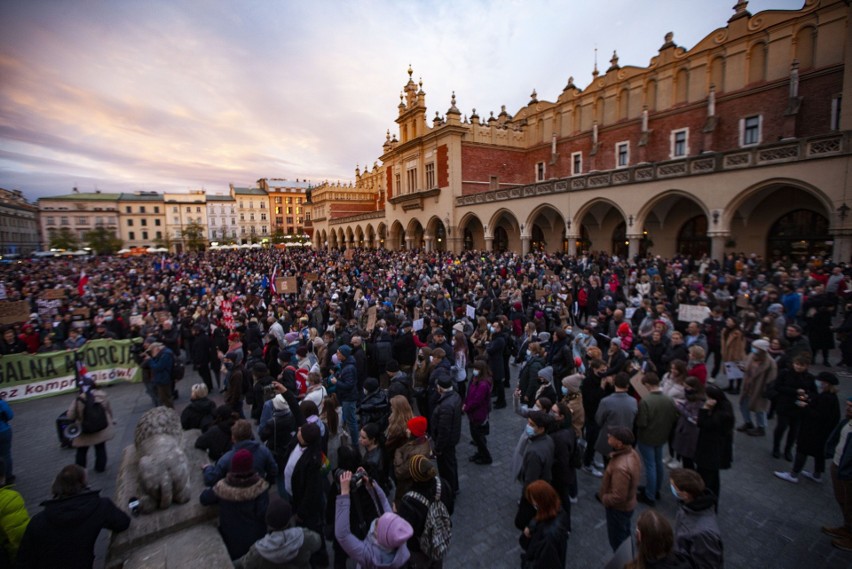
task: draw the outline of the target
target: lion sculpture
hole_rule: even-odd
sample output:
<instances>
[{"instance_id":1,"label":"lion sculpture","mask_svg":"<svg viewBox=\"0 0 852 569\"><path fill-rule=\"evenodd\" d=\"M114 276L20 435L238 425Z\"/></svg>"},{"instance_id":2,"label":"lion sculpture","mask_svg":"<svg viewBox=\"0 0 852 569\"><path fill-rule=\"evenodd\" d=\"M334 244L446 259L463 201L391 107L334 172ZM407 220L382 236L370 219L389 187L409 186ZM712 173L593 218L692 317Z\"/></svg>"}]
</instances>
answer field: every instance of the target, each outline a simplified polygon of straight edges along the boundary
<instances>
[{"instance_id":1,"label":"lion sculpture","mask_svg":"<svg viewBox=\"0 0 852 569\"><path fill-rule=\"evenodd\" d=\"M135 444L138 463L139 501L140 510L147 513L159 509L166 509L173 503L183 504L189 501L190 497L188 459L181 447L182 431L178 415L174 410L161 405L144 413L135 427Z\"/></svg>"}]
</instances>

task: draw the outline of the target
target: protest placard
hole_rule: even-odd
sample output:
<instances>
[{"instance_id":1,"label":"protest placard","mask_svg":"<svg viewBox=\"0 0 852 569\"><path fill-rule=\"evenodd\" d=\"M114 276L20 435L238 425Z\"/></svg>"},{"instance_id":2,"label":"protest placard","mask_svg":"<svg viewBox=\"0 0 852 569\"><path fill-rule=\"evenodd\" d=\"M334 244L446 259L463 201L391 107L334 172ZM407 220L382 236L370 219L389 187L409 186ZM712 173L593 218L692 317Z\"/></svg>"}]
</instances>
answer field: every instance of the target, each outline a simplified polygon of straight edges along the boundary
<instances>
[{"instance_id":1,"label":"protest placard","mask_svg":"<svg viewBox=\"0 0 852 569\"><path fill-rule=\"evenodd\" d=\"M65 289L48 289L41 292L40 298L47 300L60 300L66 298Z\"/></svg>"},{"instance_id":2,"label":"protest placard","mask_svg":"<svg viewBox=\"0 0 852 569\"><path fill-rule=\"evenodd\" d=\"M28 301L2 301L0 304L0 324L8 325L20 322L24 322L28 320L30 312L30 307Z\"/></svg>"},{"instance_id":3,"label":"protest placard","mask_svg":"<svg viewBox=\"0 0 852 569\"><path fill-rule=\"evenodd\" d=\"M295 294L298 292L297 281L296 277L284 277L282 278L276 278L276 289L279 295L284 294Z\"/></svg>"},{"instance_id":4,"label":"protest placard","mask_svg":"<svg viewBox=\"0 0 852 569\"><path fill-rule=\"evenodd\" d=\"M682 321L691 322L695 321L700 323L710 316L710 310L708 306L694 305L683 305L683 304L678 307L678 320Z\"/></svg>"},{"instance_id":5,"label":"protest placard","mask_svg":"<svg viewBox=\"0 0 852 569\"><path fill-rule=\"evenodd\" d=\"M377 307L374 305L369 308L367 312L367 316L368 316L366 328L368 332L372 332L375 328L377 320Z\"/></svg>"},{"instance_id":6,"label":"protest placard","mask_svg":"<svg viewBox=\"0 0 852 569\"><path fill-rule=\"evenodd\" d=\"M304 280L309 282L313 282L317 281L319 277L317 273L305 273L303 277Z\"/></svg>"},{"instance_id":7,"label":"protest placard","mask_svg":"<svg viewBox=\"0 0 852 569\"><path fill-rule=\"evenodd\" d=\"M423 329L424 325L424 320L422 319L417 319L412 322L412 328L414 332L417 332Z\"/></svg>"},{"instance_id":8,"label":"protest placard","mask_svg":"<svg viewBox=\"0 0 852 569\"><path fill-rule=\"evenodd\" d=\"M475 307L471 305L466 305L466 315L469 319L474 320L476 319L476 314Z\"/></svg>"}]
</instances>

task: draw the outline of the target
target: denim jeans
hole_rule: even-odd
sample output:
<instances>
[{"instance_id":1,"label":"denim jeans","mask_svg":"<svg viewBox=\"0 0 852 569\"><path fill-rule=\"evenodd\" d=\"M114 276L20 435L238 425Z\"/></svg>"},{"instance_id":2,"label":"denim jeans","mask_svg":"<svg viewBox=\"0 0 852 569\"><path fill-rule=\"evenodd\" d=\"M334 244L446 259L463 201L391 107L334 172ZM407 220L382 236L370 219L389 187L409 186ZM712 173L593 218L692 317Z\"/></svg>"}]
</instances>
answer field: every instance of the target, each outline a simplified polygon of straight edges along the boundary
<instances>
[{"instance_id":1,"label":"denim jeans","mask_svg":"<svg viewBox=\"0 0 852 569\"><path fill-rule=\"evenodd\" d=\"M652 446L639 442L637 445L637 449L642 459L645 475L645 497L652 501L655 501L655 496L660 490L662 486L664 478L663 457L663 445Z\"/></svg>"},{"instance_id":2,"label":"denim jeans","mask_svg":"<svg viewBox=\"0 0 852 569\"><path fill-rule=\"evenodd\" d=\"M606 508L606 516L608 539L612 550L616 551L623 541L630 537L631 529L631 522L633 511L626 512L610 508Z\"/></svg>"},{"instance_id":3,"label":"denim jeans","mask_svg":"<svg viewBox=\"0 0 852 569\"><path fill-rule=\"evenodd\" d=\"M341 403L343 421L348 429L353 445L357 445L359 438L359 429L357 417L357 402L353 401L345 401Z\"/></svg>"},{"instance_id":4,"label":"denim jeans","mask_svg":"<svg viewBox=\"0 0 852 569\"><path fill-rule=\"evenodd\" d=\"M752 412L749 409L749 396L742 395L740 401L740 408L742 416L745 422L754 424L758 427L765 429L767 424L766 412L761 411L759 412L755 412L756 420L754 423L751 419Z\"/></svg>"}]
</instances>

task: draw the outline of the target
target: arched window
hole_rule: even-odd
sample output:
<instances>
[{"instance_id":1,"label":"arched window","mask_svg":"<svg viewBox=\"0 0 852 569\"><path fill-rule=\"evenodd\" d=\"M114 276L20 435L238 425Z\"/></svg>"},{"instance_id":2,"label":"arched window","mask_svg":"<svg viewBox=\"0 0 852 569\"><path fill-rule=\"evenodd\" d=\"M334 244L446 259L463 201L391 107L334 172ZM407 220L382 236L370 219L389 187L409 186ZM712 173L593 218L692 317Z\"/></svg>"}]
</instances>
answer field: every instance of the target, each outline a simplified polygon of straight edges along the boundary
<instances>
[{"instance_id":1,"label":"arched window","mask_svg":"<svg viewBox=\"0 0 852 569\"><path fill-rule=\"evenodd\" d=\"M612 243L611 254L623 259L628 256L629 244L626 235L626 223L623 221L617 225L612 234Z\"/></svg>"},{"instance_id":2,"label":"arched window","mask_svg":"<svg viewBox=\"0 0 852 569\"><path fill-rule=\"evenodd\" d=\"M832 238L828 232L829 222L827 218L815 211L804 209L797 209L783 216L774 223L769 232L767 242L767 260L776 260L786 257L797 262L815 256L830 255L833 246L828 243Z\"/></svg>"},{"instance_id":3,"label":"arched window","mask_svg":"<svg viewBox=\"0 0 852 569\"><path fill-rule=\"evenodd\" d=\"M508 246L509 242L508 234L505 228L501 226L496 228L494 234L493 249L498 252L503 252L508 250Z\"/></svg>"},{"instance_id":4,"label":"arched window","mask_svg":"<svg viewBox=\"0 0 852 569\"><path fill-rule=\"evenodd\" d=\"M705 215L698 215L686 221L681 228L678 234L677 243L677 250L679 254L686 255L690 255L694 258L700 258L704 255L710 253L711 241L707 234L707 219Z\"/></svg>"}]
</instances>

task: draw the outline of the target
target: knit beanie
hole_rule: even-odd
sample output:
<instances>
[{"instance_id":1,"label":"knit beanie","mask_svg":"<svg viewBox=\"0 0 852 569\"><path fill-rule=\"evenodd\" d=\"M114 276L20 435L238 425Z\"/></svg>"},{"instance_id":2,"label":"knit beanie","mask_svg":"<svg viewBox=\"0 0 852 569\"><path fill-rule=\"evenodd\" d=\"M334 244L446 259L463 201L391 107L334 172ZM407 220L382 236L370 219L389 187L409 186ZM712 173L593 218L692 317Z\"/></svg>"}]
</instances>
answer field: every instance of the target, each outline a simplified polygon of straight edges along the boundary
<instances>
[{"instance_id":1,"label":"knit beanie","mask_svg":"<svg viewBox=\"0 0 852 569\"><path fill-rule=\"evenodd\" d=\"M268 505L265 520L268 527L273 530L281 530L286 528L292 515L292 509L289 503L282 499L272 499Z\"/></svg>"},{"instance_id":2,"label":"knit beanie","mask_svg":"<svg viewBox=\"0 0 852 569\"><path fill-rule=\"evenodd\" d=\"M546 379L548 383L552 383L553 379L553 369L551 366L547 366L540 369L538 373L538 377L541 378Z\"/></svg>"},{"instance_id":3,"label":"knit beanie","mask_svg":"<svg viewBox=\"0 0 852 569\"><path fill-rule=\"evenodd\" d=\"M284 394L277 394L272 400L272 404L274 409L279 411L288 408L289 405L283 395Z\"/></svg>"},{"instance_id":4,"label":"knit beanie","mask_svg":"<svg viewBox=\"0 0 852 569\"><path fill-rule=\"evenodd\" d=\"M569 393L579 393L581 384L585 374L577 373L578 374L573 374L566 377L562 380L562 385L566 387Z\"/></svg>"},{"instance_id":5,"label":"knit beanie","mask_svg":"<svg viewBox=\"0 0 852 569\"><path fill-rule=\"evenodd\" d=\"M239 449L233 456L231 460L230 472L236 475L243 475L253 473L253 457L250 451L246 449Z\"/></svg>"},{"instance_id":6,"label":"knit beanie","mask_svg":"<svg viewBox=\"0 0 852 569\"><path fill-rule=\"evenodd\" d=\"M338 352L346 358L350 357L353 349L349 346L347 345L343 345L338 348Z\"/></svg>"},{"instance_id":7,"label":"knit beanie","mask_svg":"<svg viewBox=\"0 0 852 569\"><path fill-rule=\"evenodd\" d=\"M648 351L645 345L641 344L637 344L634 349L640 352L642 355L644 357L648 355Z\"/></svg>"},{"instance_id":8,"label":"knit beanie","mask_svg":"<svg viewBox=\"0 0 852 569\"><path fill-rule=\"evenodd\" d=\"M408 463L409 473L414 482L425 482L434 479L438 473L435 463L422 454L411 456Z\"/></svg>"},{"instance_id":9,"label":"knit beanie","mask_svg":"<svg viewBox=\"0 0 852 569\"><path fill-rule=\"evenodd\" d=\"M407 427L413 436L418 438L423 436L426 434L428 425L426 417L418 416L414 417L407 422Z\"/></svg>"},{"instance_id":10,"label":"knit beanie","mask_svg":"<svg viewBox=\"0 0 852 569\"><path fill-rule=\"evenodd\" d=\"M413 527L404 519L396 514L388 512L379 517L375 525L376 533L376 540L379 546L387 550L395 550L407 542L413 536Z\"/></svg>"},{"instance_id":11,"label":"knit beanie","mask_svg":"<svg viewBox=\"0 0 852 569\"><path fill-rule=\"evenodd\" d=\"M631 330L630 325L626 322L622 322L619 326L617 332L619 336L627 335L627 334L631 332Z\"/></svg>"}]
</instances>

